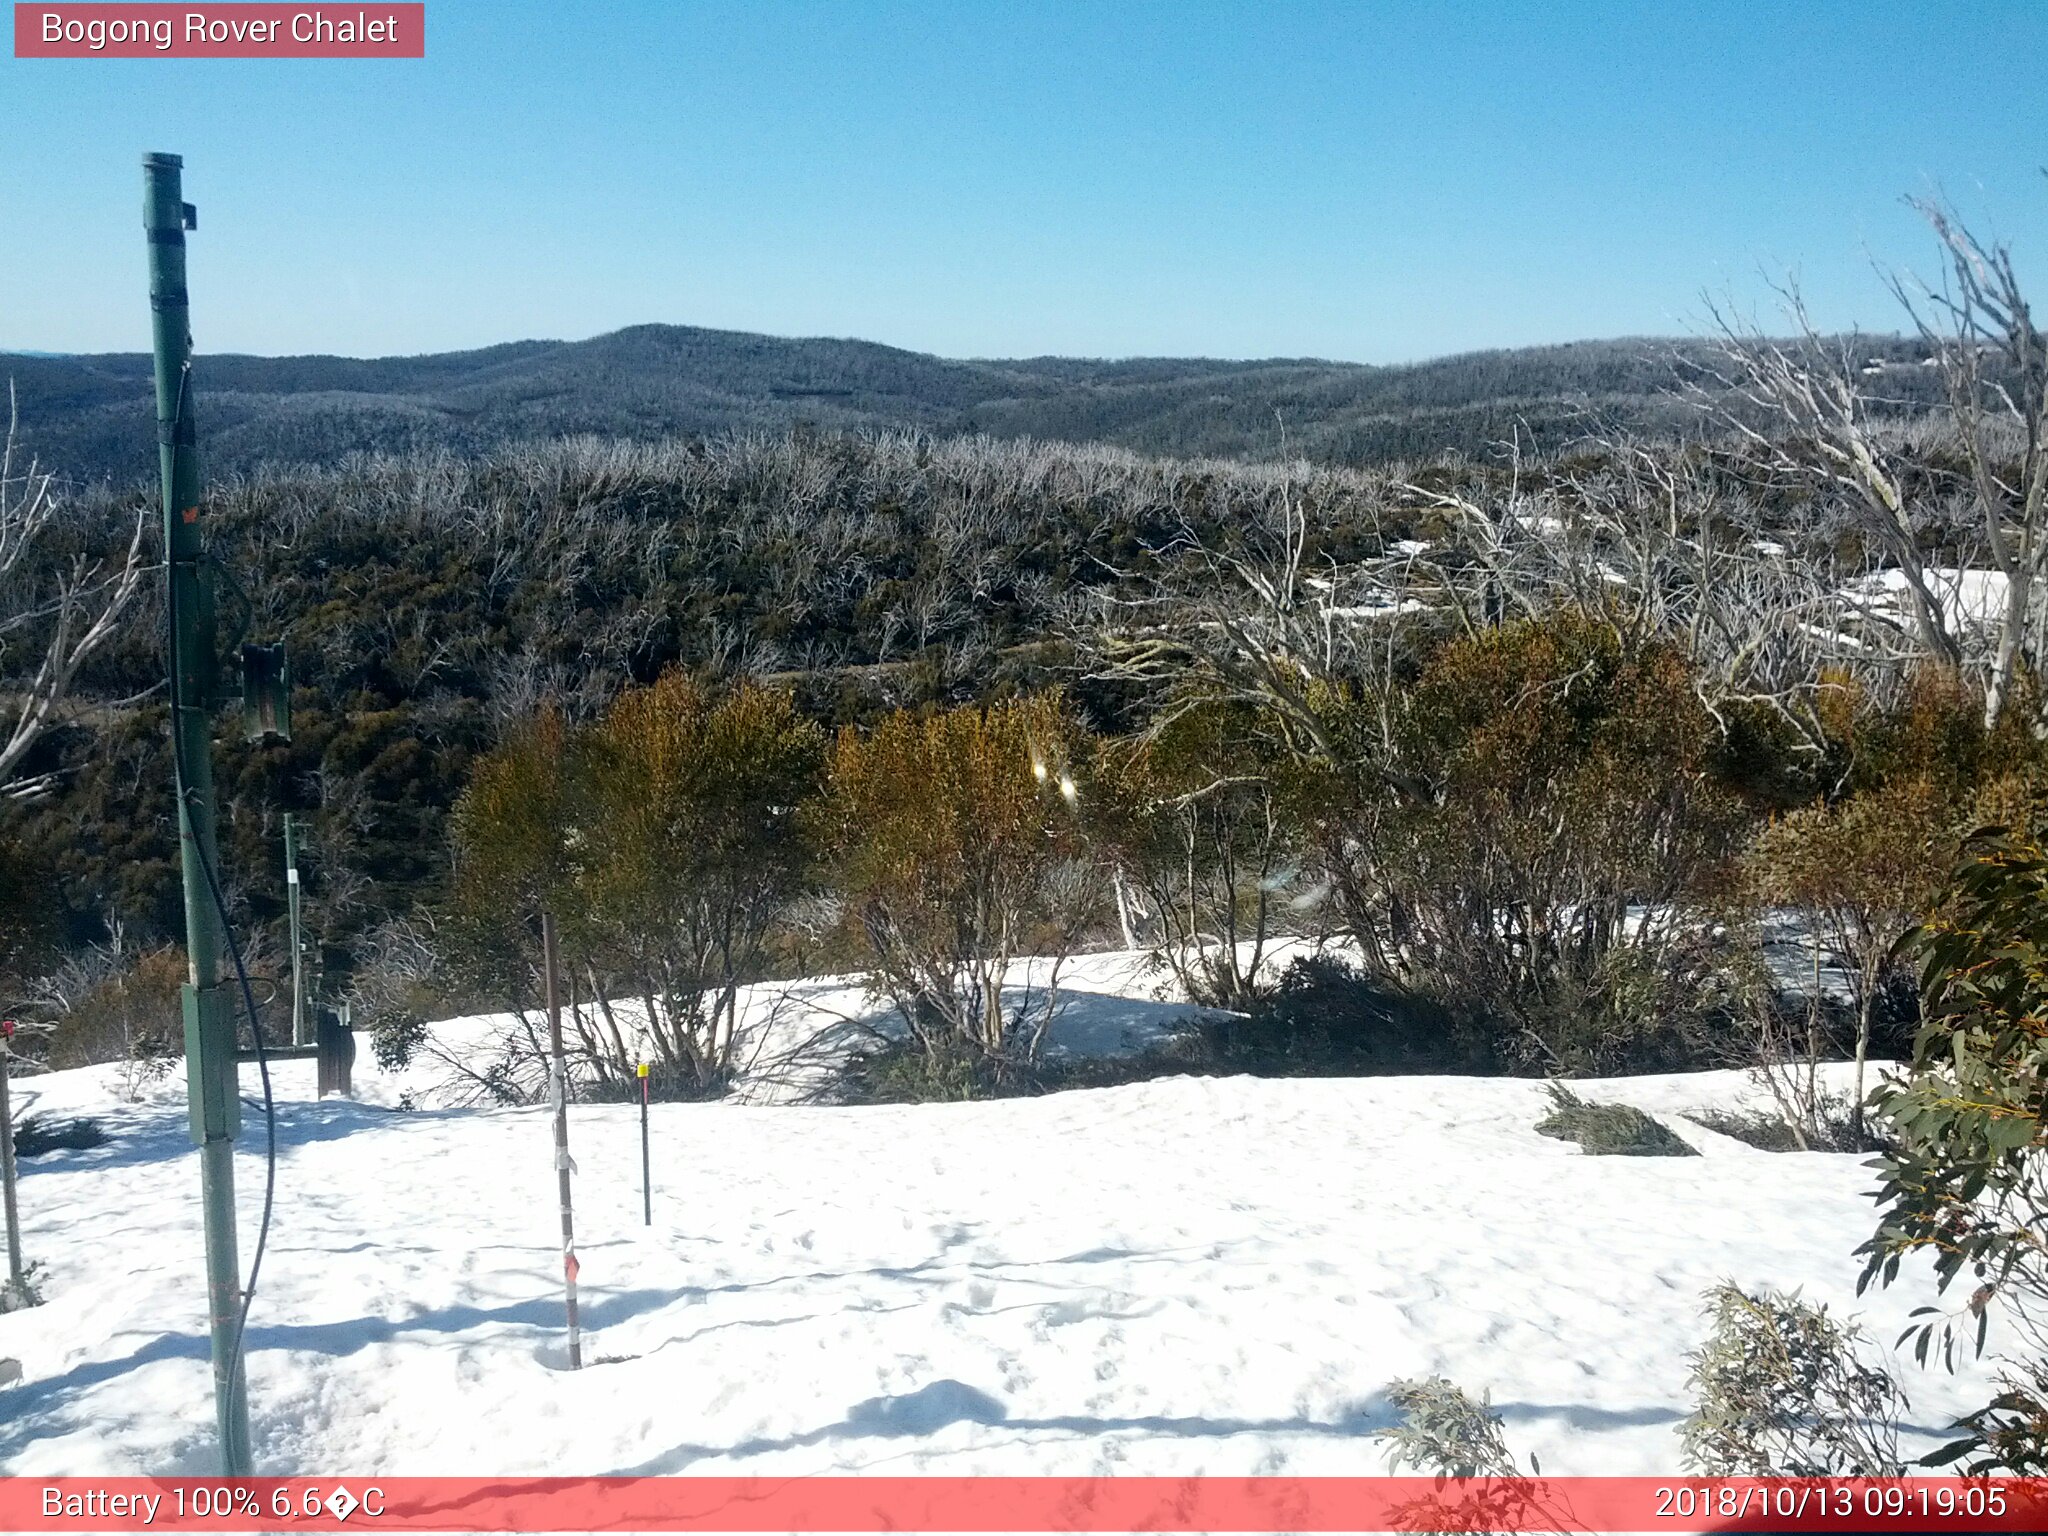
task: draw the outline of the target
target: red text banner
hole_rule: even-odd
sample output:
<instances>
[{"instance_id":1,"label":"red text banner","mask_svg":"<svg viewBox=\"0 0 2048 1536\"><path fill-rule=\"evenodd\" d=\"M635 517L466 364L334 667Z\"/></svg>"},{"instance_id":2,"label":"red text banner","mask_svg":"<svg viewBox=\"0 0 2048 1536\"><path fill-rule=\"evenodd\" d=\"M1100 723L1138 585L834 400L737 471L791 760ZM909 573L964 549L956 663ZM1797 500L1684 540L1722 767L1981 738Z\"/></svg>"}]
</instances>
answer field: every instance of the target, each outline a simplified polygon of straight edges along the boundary
<instances>
[{"instance_id":1,"label":"red text banner","mask_svg":"<svg viewBox=\"0 0 2048 1536\"><path fill-rule=\"evenodd\" d=\"M109 58L423 58L425 51L425 5L421 3L300 4L242 3L185 5L133 3L14 4L15 57L82 59Z\"/></svg>"},{"instance_id":2,"label":"red text banner","mask_svg":"<svg viewBox=\"0 0 2048 1536\"><path fill-rule=\"evenodd\" d=\"M1519 1532L2037 1532L2048 1528L2048 1479L1903 1479L1499 1478L1444 1481L1416 1477L1252 1478L867 1477L449 1478L351 1476L280 1479L0 1478L0 1531L830 1532L1368 1532L1449 1530Z\"/></svg>"}]
</instances>

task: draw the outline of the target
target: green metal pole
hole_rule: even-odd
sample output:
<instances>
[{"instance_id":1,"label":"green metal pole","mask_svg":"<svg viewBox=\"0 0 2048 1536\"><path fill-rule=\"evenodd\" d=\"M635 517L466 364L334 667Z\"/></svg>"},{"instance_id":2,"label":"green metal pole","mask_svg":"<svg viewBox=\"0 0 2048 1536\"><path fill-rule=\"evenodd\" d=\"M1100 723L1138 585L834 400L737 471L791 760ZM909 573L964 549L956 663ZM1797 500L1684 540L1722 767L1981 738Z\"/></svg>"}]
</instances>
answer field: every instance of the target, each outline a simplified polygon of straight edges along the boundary
<instances>
[{"instance_id":1,"label":"green metal pole","mask_svg":"<svg viewBox=\"0 0 2048 1536\"><path fill-rule=\"evenodd\" d=\"M191 1134L200 1148L210 1328L218 1430L224 1474L236 1478L252 1472L246 1392L237 1339L241 1301L232 1155L240 1118L234 1013L219 974L223 935L213 889L219 875L210 756L216 665L213 605L203 567L202 498L191 385L185 230L196 224L196 213L182 201L182 160L174 154L148 154L143 161L168 588L170 698L190 973L183 998Z\"/></svg>"},{"instance_id":2,"label":"green metal pole","mask_svg":"<svg viewBox=\"0 0 2048 1536\"><path fill-rule=\"evenodd\" d=\"M284 832L292 972L292 1038L295 1046L303 1047L311 1043L308 1032L302 972L301 895L295 816L287 811L284 815Z\"/></svg>"},{"instance_id":3,"label":"green metal pole","mask_svg":"<svg viewBox=\"0 0 2048 1536\"><path fill-rule=\"evenodd\" d=\"M9 1087L9 1062L13 1025L10 1019L0 1031L0 1204L4 1204L4 1217L7 1257L7 1275L4 1292L0 1292L0 1311L29 1304L29 1293L21 1244L16 1185L17 1175Z\"/></svg>"}]
</instances>

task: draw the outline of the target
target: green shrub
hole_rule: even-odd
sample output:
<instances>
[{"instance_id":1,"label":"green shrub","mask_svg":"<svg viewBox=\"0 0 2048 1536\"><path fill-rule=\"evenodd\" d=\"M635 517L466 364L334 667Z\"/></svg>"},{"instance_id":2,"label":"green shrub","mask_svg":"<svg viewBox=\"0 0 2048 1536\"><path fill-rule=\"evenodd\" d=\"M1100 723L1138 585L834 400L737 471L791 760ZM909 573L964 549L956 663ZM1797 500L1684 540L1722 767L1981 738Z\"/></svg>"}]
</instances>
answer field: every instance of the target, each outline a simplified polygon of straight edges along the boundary
<instances>
[{"instance_id":1,"label":"green shrub","mask_svg":"<svg viewBox=\"0 0 2048 1536\"><path fill-rule=\"evenodd\" d=\"M1760 1150L1783 1153L1803 1150L1792 1127L1782 1116L1762 1111L1741 1111L1713 1109L1689 1112L1686 1117L1704 1128L1732 1138Z\"/></svg>"},{"instance_id":2,"label":"green shrub","mask_svg":"<svg viewBox=\"0 0 2048 1536\"><path fill-rule=\"evenodd\" d=\"M2037 1358L2009 1362L2000 1375L2000 1392L1983 1408L1965 1416L1957 1426L1967 1431L1966 1436L1923 1459L1927 1465L1939 1465L1970 1456L1964 1470L1973 1475L2008 1473L2033 1478L2048 1476L2048 1361Z\"/></svg>"},{"instance_id":3,"label":"green shrub","mask_svg":"<svg viewBox=\"0 0 2048 1536\"><path fill-rule=\"evenodd\" d=\"M1679 1430L1687 1469L1706 1476L1902 1476L1897 1448L1897 1416L1907 1401L1887 1372L1855 1358L1864 1336L1856 1325L1836 1323L1823 1307L1770 1291L1753 1295L1732 1284L1722 1284L1709 1293L1707 1312L1711 1324L1708 1338L1689 1358L1696 1409Z\"/></svg>"},{"instance_id":4,"label":"green shrub","mask_svg":"<svg viewBox=\"0 0 2048 1536\"><path fill-rule=\"evenodd\" d=\"M1534 1127L1539 1133L1579 1144L1586 1153L1593 1155L1694 1156L1696 1151L1666 1127L1637 1108L1620 1104L1595 1104L1581 1099L1553 1081L1546 1085L1553 1105L1549 1114Z\"/></svg>"},{"instance_id":5,"label":"green shrub","mask_svg":"<svg viewBox=\"0 0 2048 1536\"><path fill-rule=\"evenodd\" d=\"M1434 1478L1433 1492L1402 1502L1389 1511L1389 1529L1422 1532L1465 1531L1564 1532L1579 1526L1542 1481L1522 1473L1505 1442L1503 1422L1486 1397L1474 1400L1446 1378L1396 1380L1386 1392L1401 1417L1397 1426L1377 1433L1387 1443L1390 1469L1397 1473L1406 1464ZM1531 1455L1531 1472L1540 1474L1540 1462Z\"/></svg>"},{"instance_id":6,"label":"green shrub","mask_svg":"<svg viewBox=\"0 0 2048 1536\"><path fill-rule=\"evenodd\" d=\"M745 682L720 694L674 669L649 686L621 693L575 753L579 791L588 797L576 824L575 883L578 904L563 926L586 950L586 981L618 976L616 991L649 1000L649 1053L668 1093L698 1098L717 1095L737 1070L741 1051L740 989L766 972L776 919L805 888L811 856L800 831L799 808L816 790L826 748L824 732L799 716L789 694ZM608 1027L588 1034L603 1073L635 1092L634 1068L602 996L597 1001Z\"/></svg>"},{"instance_id":7,"label":"green shrub","mask_svg":"<svg viewBox=\"0 0 2048 1536\"><path fill-rule=\"evenodd\" d=\"M408 1009L388 1014L378 1022L372 1032L373 1053L378 1067L387 1072L398 1072L409 1066L415 1053L428 1037L428 1024L418 1014Z\"/></svg>"},{"instance_id":8,"label":"green shrub","mask_svg":"<svg viewBox=\"0 0 2048 1536\"><path fill-rule=\"evenodd\" d=\"M84 1150L104 1145L109 1138L102 1124L97 1120L85 1117L62 1119L36 1114L24 1117L14 1128L15 1152L19 1158L34 1158L56 1150Z\"/></svg>"},{"instance_id":9,"label":"green shrub","mask_svg":"<svg viewBox=\"0 0 2048 1536\"><path fill-rule=\"evenodd\" d=\"M1405 1465L1432 1476L1459 1478L1520 1476L1520 1471L1505 1442L1503 1421L1493 1409L1487 1396L1474 1400L1448 1378L1402 1379L1389 1384L1386 1395L1402 1417L1397 1426L1377 1433L1386 1442L1390 1470L1397 1473Z\"/></svg>"},{"instance_id":10,"label":"green shrub","mask_svg":"<svg viewBox=\"0 0 2048 1536\"><path fill-rule=\"evenodd\" d=\"M1847 1100L1829 1096L1818 1105L1819 1121L1806 1131L1806 1146L1783 1115L1761 1110L1746 1111L1713 1109L1688 1112L1686 1118L1705 1128L1768 1152L1820 1151L1827 1152L1864 1152L1878 1149L1881 1144L1866 1125L1860 1128Z\"/></svg>"},{"instance_id":11,"label":"green shrub","mask_svg":"<svg viewBox=\"0 0 2048 1536\"><path fill-rule=\"evenodd\" d=\"M892 1006L911 1036L937 1060L958 1049L986 1054L996 1064L1033 1057L1056 1007L1057 967L1097 908L1097 895L1075 807L1082 791L1072 776L1079 734L1057 696L1045 695L992 706L887 715L871 732L842 729L830 753L826 792L809 819L835 885L866 948L871 991ZM1053 976L1026 996L1005 996L1012 960L1025 954L1053 960Z\"/></svg>"},{"instance_id":12,"label":"green shrub","mask_svg":"<svg viewBox=\"0 0 2048 1536\"><path fill-rule=\"evenodd\" d=\"M182 1052L179 994L187 973L182 951L169 946L137 950L118 939L75 956L38 986L46 997L54 1025L43 1060L55 1070L105 1062L126 1062L138 1080L160 1076Z\"/></svg>"},{"instance_id":13,"label":"green shrub","mask_svg":"<svg viewBox=\"0 0 2048 1536\"><path fill-rule=\"evenodd\" d=\"M0 1272L0 1314L40 1306L44 1300L42 1292L43 1267L40 1261L31 1260L24 1267L21 1284L17 1285Z\"/></svg>"},{"instance_id":14,"label":"green shrub","mask_svg":"<svg viewBox=\"0 0 2048 1536\"><path fill-rule=\"evenodd\" d=\"M665 1076L694 1079L677 1096L716 1097L736 1072L741 1051L741 989L768 972L776 922L805 886L811 861L799 808L813 795L827 744L822 730L799 716L788 694L747 683L716 692L685 672L671 669L649 686L626 689L599 720L575 727L549 707L478 761L454 812L455 865L451 899L442 927L464 983L489 986L521 1012L534 1007L534 918L544 910L555 919L574 1056L581 1071L624 1096L637 1096L636 1065L648 1058ZM631 1039L617 1004L636 1002L642 1027Z\"/></svg>"},{"instance_id":15,"label":"green shrub","mask_svg":"<svg viewBox=\"0 0 2048 1536\"><path fill-rule=\"evenodd\" d=\"M1440 1006L1365 974L1344 961L1326 956L1303 956L1292 961L1271 993L1255 1001L1245 1015L1206 1015L1197 1027L1211 1057L1219 1069L1275 1076L1447 1072L1482 1069L1487 1063L1483 1043Z\"/></svg>"},{"instance_id":16,"label":"green shrub","mask_svg":"<svg viewBox=\"0 0 2048 1536\"><path fill-rule=\"evenodd\" d=\"M889 1041L855 1052L841 1066L835 1087L835 1098L844 1103L912 1103L957 1102L1024 1095L1035 1091L1035 1081L1025 1063L1009 1062L966 1044L939 1037L924 1043L913 1040Z\"/></svg>"},{"instance_id":17,"label":"green shrub","mask_svg":"<svg viewBox=\"0 0 2048 1536\"><path fill-rule=\"evenodd\" d=\"M1118 1086L1176 1076L1204 1076L1242 1070L1217 1061L1194 1020L1184 1028L1138 1052L1119 1055L1062 1055L1042 1057L1032 1065L1038 1092Z\"/></svg>"},{"instance_id":18,"label":"green shrub","mask_svg":"<svg viewBox=\"0 0 2048 1536\"><path fill-rule=\"evenodd\" d=\"M651 1102L701 1103L722 1100L731 1090L738 1074L734 1069L706 1072L666 1062L650 1063L645 1096ZM639 1103L644 1094L636 1071L633 1075L600 1074L577 1086L577 1102L598 1103Z\"/></svg>"},{"instance_id":19,"label":"green shrub","mask_svg":"<svg viewBox=\"0 0 2048 1536\"><path fill-rule=\"evenodd\" d=\"M1115 1087L1173 1076L1206 1075L1245 1069L1218 1061L1198 1026L1192 1025L1143 1051L1119 1055L1042 1056L1032 1059L993 1056L975 1049L941 1042L932 1050L908 1040L876 1044L853 1054L842 1064L831 1088L832 1098L841 1103L927 1103L1035 1096L1073 1090Z\"/></svg>"},{"instance_id":20,"label":"green shrub","mask_svg":"<svg viewBox=\"0 0 2048 1536\"><path fill-rule=\"evenodd\" d=\"M1243 703L1183 702L1167 707L1161 725L1134 738L1101 743L1083 810L1089 833L1116 870L1122 920L1132 942L1143 942L1176 977L1186 998L1204 1006L1242 1010L1256 1004L1281 900L1299 865L1300 818L1287 799L1281 752L1262 713Z\"/></svg>"},{"instance_id":21,"label":"green shrub","mask_svg":"<svg viewBox=\"0 0 2048 1536\"><path fill-rule=\"evenodd\" d=\"M1996 830L1979 835L1936 916L1908 938L1905 949L1922 963L1924 1021L1916 1039L1910 1073L1872 1093L1871 1106L1890 1126L1896 1143L1878 1160L1880 1226L1859 1251L1866 1265L1858 1287L1893 1281L1908 1255L1929 1253L1942 1291L1966 1276L1976 1283L1965 1306L1952 1311L1922 1306L1907 1333L1923 1363L1938 1334L1944 1361L1952 1365L1961 1331L1974 1336L1974 1349L1983 1351L1994 1312L2007 1317L2028 1349L2024 1357L2006 1360L1996 1400L1961 1423L1969 1434L1939 1453L1943 1461L1967 1457L1971 1473L2048 1470L2048 1257L2041 1235L2048 1226L2048 969L2048 854L2038 837Z\"/></svg>"},{"instance_id":22,"label":"green shrub","mask_svg":"<svg viewBox=\"0 0 2048 1536\"><path fill-rule=\"evenodd\" d=\"M1707 1001L1699 955L1709 928L1697 906L1738 844L1746 812L1718 778L1718 732L1684 656L1671 645L1626 643L1608 626L1562 613L1454 639L1431 654L1411 681L1394 680L1376 692L1331 690L1331 730L1357 762L1325 776L1314 834L1336 898L1372 972L1424 993L1486 1030L1501 1061L1566 1074L1677 1066L1686 1027Z\"/></svg>"}]
</instances>

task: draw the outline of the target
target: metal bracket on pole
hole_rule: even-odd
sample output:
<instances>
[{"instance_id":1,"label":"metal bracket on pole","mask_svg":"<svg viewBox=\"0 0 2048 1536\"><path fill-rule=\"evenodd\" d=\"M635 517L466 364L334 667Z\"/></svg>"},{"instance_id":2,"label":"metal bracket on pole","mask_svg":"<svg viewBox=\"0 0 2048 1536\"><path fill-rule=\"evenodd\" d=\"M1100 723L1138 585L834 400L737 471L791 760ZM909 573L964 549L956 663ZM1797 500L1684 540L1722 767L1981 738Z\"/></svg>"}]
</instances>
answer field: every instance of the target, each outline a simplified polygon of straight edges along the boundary
<instances>
[{"instance_id":1,"label":"metal bracket on pole","mask_svg":"<svg viewBox=\"0 0 2048 1536\"><path fill-rule=\"evenodd\" d=\"M241 1123L234 1000L223 985L197 989L188 983L181 988L189 1095L190 1133L195 1144L238 1137Z\"/></svg>"}]
</instances>

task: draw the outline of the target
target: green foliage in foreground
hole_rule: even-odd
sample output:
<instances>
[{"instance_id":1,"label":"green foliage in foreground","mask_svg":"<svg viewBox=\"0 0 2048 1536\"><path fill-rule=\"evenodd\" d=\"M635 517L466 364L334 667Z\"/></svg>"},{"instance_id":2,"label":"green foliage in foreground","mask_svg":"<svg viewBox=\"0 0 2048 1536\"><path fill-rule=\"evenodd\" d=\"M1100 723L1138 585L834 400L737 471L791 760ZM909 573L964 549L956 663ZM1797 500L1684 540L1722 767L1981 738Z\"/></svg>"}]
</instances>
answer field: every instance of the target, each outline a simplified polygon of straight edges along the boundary
<instances>
[{"instance_id":1,"label":"green foliage in foreground","mask_svg":"<svg viewBox=\"0 0 2048 1536\"><path fill-rule=\"evenodd\" d=\"M1519 1476L1519 1469L1506 1444L1503 1419L1492 1408L1489 1396L1474 1400L1449 1379L1440 1376L1423 1379L1401 1379L1389 1384L1386 1396L1401 1416L1398 1424L1378 1436L1386 1441L1390 1470L1397 1472L1405 1465L1431 1475L1458 1478Z\"/></svg>"},{"instance_id":2,"label":"green foliage in foreground","mask_svg":"<svg viewBox=\"0 0 2048 1536\"><path fill-rule=\"evenodd\" d=\"M1977 1284L1956 1313L1923 1306L1907 1333L1923 1363L1937 1337L1951 1367L1962 1333L1982 1352L1995 1309L2007 1316L2028 1352L2007 1362L1998 1397L1962 1422L1968 1434L1938 1453L1939 1460L1968 1459L1968 1471L2048 1471L2048 1252L2041 1235L2048 1227L2048 853L2036 837L1994 830L1973 839L1973 854L1936 917L1908 937L1907 948L1922 961L1924 1023L1915 1041L1911 1073L1873 1093L1872 1105L1893 1127L1897 1145L1878 1161L1882 1217L1876 1233L1859 1251L1866 1261L1860 1285L1893 1281L1908 1255L1930 1253L1943 1292L1965 1275Z\"/></svg>"},{"instance_id":3,"label":"green foliage in foreground","mask_svg":"<svg viewBox=\"0 0 2048 1536\"><path fill-rule=\"evenodd\" d=\"M1896 1420L1907 1400L1887 1372L1857 1359L1864 1337L1858 1325L1838 1323L1824 1307L1770 1291L1753 1294L1725 1282L1708 1294L1709 1336L1689 1358L1696 1408L1680 1430L1687 1469L1709 1476L1902 1476L1896 1441Z\"/></svg>"},{"instance_id":4,"label":"green foliage in foreground","mask_svg":"<svg viewBox=\"0 0 2048 1536\"><path fill-rule=\"evenodd\" d=\"M1579 1144L1586 1153L1595 1155L1696 1156L1696 1151L1666 1127L1635 1107L1621 1104L1596 1104L1581 1099L1554 1081L1546 1085L1552 1102L1552 1111L1535 1127L1539 1133Z\"/></svg>"},{"instance_id":5,"label":"green foliage in foreground","mask_svg":"<svg viewBox=\"0 0 2048 1536\"><path fill-rule=\"evenodd\" d=\"M1706 1293L1708 1336L1689 1357L1695 1408L1679 1429L1688 1470L1706 1476L1899 1476L1904 1472L1896 1446L1898 1413L1909 1405L1888 1373L1857 1358L1864 1337L1857 1325L1837 1323L1824 1308L1775 1291L1751 1294L1727 1282ZM1475 1399L1445 1377L1396 1380L1386 1391L1400 1418L1395 1426L1381 1432L1393 1471L1406 1466L1440 1478L1513 1480L1491 1496L1522 1501L1526 1509L1541 1509L1544 1486L1525 1480L1506 1441L1503 1421L1486 1396ZM1434 1523L1405 1526L1412 1529L1498 1529L1500 1524ZM1533 1524L1522 1518L1514 1529L1570 1529L1571 1525Z\"/></svg>"},{"instance_id":6,"label":"green foliage in foreground","mask_svg":"<svg viewBox=\"0 0 2048 1536\"><path fill-rule=\"evenodd\" d=\"M42 1292L43 1267L40 1261L31 1260L24 1267L22 1283L18 1286L0 1272L0 1314L40 1306L44 1299Z\"/></svg>"}]
</instances>

